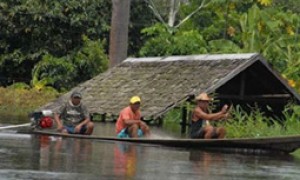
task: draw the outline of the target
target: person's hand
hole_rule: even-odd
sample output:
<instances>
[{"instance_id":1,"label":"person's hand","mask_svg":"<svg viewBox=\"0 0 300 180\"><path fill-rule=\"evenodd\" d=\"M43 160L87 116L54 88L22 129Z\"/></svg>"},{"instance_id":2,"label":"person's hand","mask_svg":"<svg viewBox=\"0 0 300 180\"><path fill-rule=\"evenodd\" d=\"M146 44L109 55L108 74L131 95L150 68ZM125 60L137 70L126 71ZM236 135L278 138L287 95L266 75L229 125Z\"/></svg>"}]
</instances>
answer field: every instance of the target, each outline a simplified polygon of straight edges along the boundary
<instances>
[{"instance_id":1,"label":"person's hand","mask_svg":"<svg viewBox=\"0 0 300 180\"><path fill-rule=\"evenodd\" d=\"M57 131L60 132L65 128L60 124L58 125L57 126Z\"/></svg>"},{"instance_id":2,"label":"person's hand","mask_svg":"<svg viewBox=\"0 0 300 180\"><path fill-rule=\"evenodd\" d=\"M82 127L82 125L80 124L76 126L74 130L76 132L74 133L79 133Z\"/></svg>"},{"instance_id":3,"label":"person's hand","mask_svg":"<svg viewBox=\"0 0 300 180\"><path fill-rule=\"evenodd\" d=\"M222 108L221 111L222 112L225 114L227 112L228 106L226 103Z\"/></svg>"},{"instance_id":4,"label":"person's hand","mask_svg":"<svg viewBox=\"0 0 300 180\"><path fill-rule=\"evenodd\" d=\"M146 127L147 126L145 122L141 121L139 121L140 128L141 127Z\"/></svg>"}]
</instances>

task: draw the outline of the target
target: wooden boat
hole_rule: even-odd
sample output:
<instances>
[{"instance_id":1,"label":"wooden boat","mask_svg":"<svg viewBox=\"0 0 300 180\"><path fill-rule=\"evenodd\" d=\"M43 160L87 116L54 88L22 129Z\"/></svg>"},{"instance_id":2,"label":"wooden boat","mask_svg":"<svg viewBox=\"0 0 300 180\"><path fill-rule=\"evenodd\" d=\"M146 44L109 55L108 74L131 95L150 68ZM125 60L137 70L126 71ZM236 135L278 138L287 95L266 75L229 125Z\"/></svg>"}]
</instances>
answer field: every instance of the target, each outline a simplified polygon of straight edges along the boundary
<instances>
[{"instance_id":1,"label":"wooden boat","mask_svg":"<svg viewBox=\"0 0 300 180\"><path fill-rule=\"evenodd\" d=\"M300 135L290 136L271 137L251 138L229 139L211 139L207 140L203 139L164 139L130 138L122 138L103 136L100 137L91 135L91 136L84 135L70 134L64 134L51 131L39 130L34 130L30 133L36 134L54 136L59 136L67 138L75 138L96 140L111 141L115 141L135 143L149 144L166 146L173 147L178 147L192 149L211 149L221 151L234 150L235 152L256 153L286 153L284 154L290 153L294 151L300 147Z\"/></svg>"},{"instance_id":2,"label":"wooden boat","mask_svg":"<svg viewBox=\"0 0 300 180\"><path fill-rule=\"evenodd\" d=\"M173 147L178 147L192 149L207 149L221 151L239 152L252 153L283 153L287 154L293 152L300 147L300 135L271 137L249 138L221 139L208 139L210 140L202 139L175 139L133 138L120 138L108 136L93 136L73 134L67 134L57 133L54 127L42 129L40 125L41 118L50 116L53 113L50 111L33 112L30 119L31 123L27 130L22 130L18 133L27 133L43 135L55 136L59 136L67 138L75 138L96 140L109 141L114 141L134 143L138 143L158 145Z\"/></svg>"}]
</instances>

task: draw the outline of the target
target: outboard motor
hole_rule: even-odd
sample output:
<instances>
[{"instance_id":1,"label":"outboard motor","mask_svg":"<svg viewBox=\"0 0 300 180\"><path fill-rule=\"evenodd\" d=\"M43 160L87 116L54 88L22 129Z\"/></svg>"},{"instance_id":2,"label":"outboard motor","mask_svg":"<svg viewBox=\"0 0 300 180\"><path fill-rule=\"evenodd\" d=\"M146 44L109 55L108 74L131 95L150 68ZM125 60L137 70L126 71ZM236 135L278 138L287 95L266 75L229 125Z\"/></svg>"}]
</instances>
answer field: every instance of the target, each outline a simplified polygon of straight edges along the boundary
<instances>
[{"instance_id":1,"label":"outboard motor","mask_svg":"<svg viewBox=\"0 0 300 180\"><path fill-rule=\"evenodd\" d=\"M47 128L51 128L53 125L53 112L50 110L44 110L40 111L34 112L30 114L31 127L34 128L42 129Z\"/></svg>"}]
</instances>

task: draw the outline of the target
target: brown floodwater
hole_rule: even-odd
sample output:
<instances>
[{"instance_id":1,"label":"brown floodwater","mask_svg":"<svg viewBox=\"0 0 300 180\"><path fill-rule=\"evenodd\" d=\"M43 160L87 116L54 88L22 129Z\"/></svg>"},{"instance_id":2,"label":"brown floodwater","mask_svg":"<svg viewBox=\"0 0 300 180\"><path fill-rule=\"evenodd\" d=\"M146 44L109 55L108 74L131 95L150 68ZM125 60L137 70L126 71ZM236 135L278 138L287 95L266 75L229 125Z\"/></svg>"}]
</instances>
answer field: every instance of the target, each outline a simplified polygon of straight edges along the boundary
<instances>
[{"instance_id":1,"label":"brown floodwater","mask_svg":"<svg viewBox=\"0 0 300 180\"><path fill-rule=\"evenodd\" d=\"M163 180L170 179L174 180L203 179L265 179L298 179L300 176L299 165L300 167L300 159L291 155L260 155L232 153L225 153L202 150L192 150L181 148L174 148L152 145L147 145L95 140L63 138L50 136L33 135L16 133L16 130L0 131L0 179L98 179L144 179ZM95 130L95 135L114 135L114 125L110 123L98 123ZM153 132L156 137L167 138L171 138L175 135L171 135L158 128L153 128Z\"/></svg>"}]
</instances>

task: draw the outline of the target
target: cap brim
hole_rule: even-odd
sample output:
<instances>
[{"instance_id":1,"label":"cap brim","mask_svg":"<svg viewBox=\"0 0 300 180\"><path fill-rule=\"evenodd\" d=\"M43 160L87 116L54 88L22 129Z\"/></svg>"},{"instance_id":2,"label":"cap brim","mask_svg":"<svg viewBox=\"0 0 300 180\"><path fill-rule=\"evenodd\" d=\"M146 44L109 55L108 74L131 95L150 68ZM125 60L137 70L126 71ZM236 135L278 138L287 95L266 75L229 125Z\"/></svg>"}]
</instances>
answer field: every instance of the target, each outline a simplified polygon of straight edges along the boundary
<instances>
[{"instance_id":1,"label":"cap brim","mask_svg":"<svg viewBox=\"0 0 300 180\"><path fill-rule=\"evenodd\" d=\"M205 99L196 99L196 101L212 101L212 99L207 99L209 100Z\"/></svg>"},{"instance_id":2,"label":"cap brim","mask_svg":"<svg viewBox=\"0 0 300 180\"><path fill-rule=\"evenodd\" d=\"M79 96L73 96L73 98L80 98L81 99L83 97Z\"/></svg>"},{"instance_id":3,"label":"cap brim","mask_svg":"<svg viewBox=\"0 0 300 180\"><path fill-rule=\"evenodd\" d=\"M139 101L134 101L136 102L131 102L131 104L142 103Z\"/></svg>"}]
</instances>

